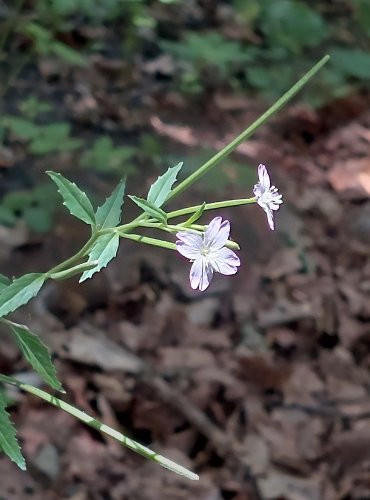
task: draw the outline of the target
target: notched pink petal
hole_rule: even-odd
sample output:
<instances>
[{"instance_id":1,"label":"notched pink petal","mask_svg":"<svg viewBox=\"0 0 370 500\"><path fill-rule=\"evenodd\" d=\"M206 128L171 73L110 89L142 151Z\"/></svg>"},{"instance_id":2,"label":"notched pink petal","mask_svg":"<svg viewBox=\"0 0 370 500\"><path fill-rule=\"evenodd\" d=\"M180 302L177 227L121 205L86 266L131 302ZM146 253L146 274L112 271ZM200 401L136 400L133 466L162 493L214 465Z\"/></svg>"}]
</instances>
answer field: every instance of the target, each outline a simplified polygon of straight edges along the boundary
<instances>
[{"instance_id":1,"label":"notched pink petal","mask_svg":"<svg viewBox=\"0 0 370 500\"><path fill-rule=\"evenodd\" d=\"M230 233L230 223L227 219L221 223L218 233L213 237L213 240L211 244L212 248L216 250L222 248L226 243L229 237Z\"/></svg>"},{"instance_id":2,"label":"notched pink petal","mask_svg":"<svg viewBox=\"0 0 370 500\"><path fill-rule=\"evenodd\" d=\"M274 225L273 212L269 208L265 208L265 210L267 217L268 223L271 230L274 230Z\"/></svg>"},{"instance_id":3,"label":"notched pink petal","mask_svg":"<svg viewBox=\"0 0 370 500\"><path fill-rule=\"evenodd\" d=\"M269 208L274 211L278 210L280 208L280 204L272 203L270 203Z\"/></svg>"},{"instance_id":4,"label":"notched pink petal","mask_svg":"<svg viewBox=\"0 0 370 500\"><path fill-rule=\"evenodd\" d=\"M240 260L238 256L233 251L229 249L224 247L218 251L216 256L212 259L212 265L215 271L225 275L231 275L236 273L240 264Z\"/></svg>"},{"instance_id":5,"label":"notched pink petal","mask_svg":"<svg viewBox=\"0 0 370 500\"><path fill-rule=\"evenodd\" d=\"M260 183L263 189L263 190L267 190L271 187L270 178L265 165L261 164L258 167L258 175Z\"/></svg>"},{"instance_id":6,"label":"notched pink petal","mask_svg":"<svg viewBox=\"0 0 370 500\"><path fill-rule=\"evenodd\" d=\"M267 206L263 198L261 197L257 199L257 204L265 210Z\"/></svg>"},{"instance_id":7,"label":"notched pink petal","mask_svg":"<svg viewBox=\"0 0 370 500\"><path fill-rule=\"evenodd\" d=\"M204 243L207 247L207 245L211 246L215 237L217 237L218 232L219 232L222 221L222 217L214 217L216 218L212 219L207 228L204 234Z\"/></svg>"},{"instance_id":8,"label":"notched pink petal","mask_svg":"<svg viewBox=\"0 0 370 500\"><path fill-rule=\"evenodd\" d=\"M196 234L198 233L191 232L181 231L183 232L178 232L176 235L177 238L185 244L190 245L188 246L195 247L200 248L200 247L202 243L202 235Z\"/></svg>"},{"instance_id":9,"label":"notched pink petal","mask_svg":"<svg viewBox=\"0 0 370 500\"><path fill-rule=\"evenodd\" d=\"M198 248L193 248L195 247L190 246L182 241L178 240L176 243L176 247L178 252L182 255L190 260L193 260L199 257L200 253Z\"/></svg>"},{"instance_id":10,"label":"notched pink petal","mask_svg":"<svg viewBox=\"0 0 370 500\"><path fill-rule=\"evenodd\" d=\"M211 266L207 262L205 258L201 256L201 257L197 258L192 265L190 272L190 284L192 289L197 289L198 287L201 292L207 289L211 280L213 276L213 271Z\"/></svg>"},{"instance_id":11,"label":"notched pink petal","mask_svg":"<svg viewBox=\"0 0 370 500\"><path fill-rule=\"evenodd\" d=\"M253 192L254 194L257 198L261 196L263 192L262 189L262 187L260 183L256 184L255 184L253 188Z\"/></svg>"},{"instance_id":12,"label":"notched pink petal","mask_svg":"<svg viewBox=\"0 0 370 500\"><path fill-rule=\"evenodd\" d=\"M202 257L198 257L193 263L190 270L190 276L189 274L191 288L193 289L197 289L199 285L201 280L202 268Z\"/></svg>"}]
</instances>

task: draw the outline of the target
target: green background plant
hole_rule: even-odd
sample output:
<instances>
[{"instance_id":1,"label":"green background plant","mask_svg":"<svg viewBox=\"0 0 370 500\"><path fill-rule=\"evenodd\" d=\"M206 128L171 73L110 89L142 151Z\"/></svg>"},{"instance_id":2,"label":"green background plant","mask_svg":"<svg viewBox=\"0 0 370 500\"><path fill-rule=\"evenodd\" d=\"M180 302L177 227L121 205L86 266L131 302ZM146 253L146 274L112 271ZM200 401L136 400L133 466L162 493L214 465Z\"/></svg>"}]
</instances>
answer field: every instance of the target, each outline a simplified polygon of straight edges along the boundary
<instances>
[{"instance_id":1,"label":"green background plant","mask_svg":"<svg viewBox=\"0 0 370 500\"><path fill-rule=\"evenodd\" d=\"M67 75L86 69L91 63L90 58L98 54L113 53L115 59L124 60L129 75L141 70L141 65L158 57L170 57L173 67L163 82L155 83L167 91L179 91L189 103L211 98L213 92L220 90L273 102L324 50L332 55L331 62L323 70L303 98L312 105L320 106L334 98L340 98L367 86L370 78L370 10L367 0L355 0L351 2L329 3L318 0L311 2L300 0L234 0L227 3L227 21L205 17L197 24L171 25L178 9L186 9L183 1L116 0L104 1L37 0L28 4L20 0L10 4L0 40L0 69L4 77L0 87L0 97L3 101L0 119L0 144L12 148L22 148L24 154L38 161L58 162L68 155L70 164L96 176L107 174L113 178L157 168L163 162L165 151L158 140L146 133L129 140L118 133L110 135L111 123L99 130L100 125L82 130L58 102L60 96L46 98L43 92L34 88L29 92L13 95L9 106L6 98L9 86L21 74L24 78L40 64L50 60ZM28 193L19 209L31 230L44 231L49 230L54 214L54 203L46 204L36 199L29 201ZM0 221L9 225L14 224L20 216L4 200L0 205ZM83 39L75 38L74 33L80 26L95 30L105 26L105 35ZM219 189L229 181L225 175L216 179L215 186ZM30 191L28 186L17 190L21 192ZM231 29L225 32L229 22Z\"/></svg>"}]
</instances>

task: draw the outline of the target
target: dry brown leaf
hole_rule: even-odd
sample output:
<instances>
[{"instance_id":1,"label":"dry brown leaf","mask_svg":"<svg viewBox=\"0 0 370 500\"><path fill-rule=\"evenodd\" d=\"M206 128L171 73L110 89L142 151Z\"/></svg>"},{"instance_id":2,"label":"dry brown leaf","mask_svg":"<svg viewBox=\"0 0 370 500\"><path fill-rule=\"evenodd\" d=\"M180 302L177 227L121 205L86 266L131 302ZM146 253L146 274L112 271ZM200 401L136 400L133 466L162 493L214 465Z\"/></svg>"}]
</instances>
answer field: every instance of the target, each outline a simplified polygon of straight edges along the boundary
<instances>
[{"instance_id":1,"label":"dry brown leaf","mask_svg":"<svg viewBox=\"0 0 370 500\"><path fill-rule=\"evenodd\" d=\"M101 335L97 335L93 336L93 332L86 334L82 332L79 328L75 328L69 331L67 336L65 336L64 343L65 348L60 348L59 353L63 358L89 365L96 366L108 372L117 371L128 373L139 373L142 369L142 363L136 356L130 353L122 347L106 338Z\"/></svg>"},{"instance_id":2,"label":"dry brown leaf","mask_svg":"<svg viewBox=\"0 0 370 500\"><path fill-rule=\"evenodd\" d=\"M336 434L332 439L327 448L327 452L335 472L333 473L338 474L349 473L350 471L357 470L362 467L368 468L370 464L370 425L368 422L367 425L358 430L352 430Z\"/></svg>"},{"instance_id":3,"label":"dry brown leaf","mask_svg":"<svg viewBox=\"0 0 370 500\"><path fill-rule=\"evenodd\" d=\"M274 363L269 355L244 354L239 357L239 375L241 379L246 381L259 389L264 390L271 388L280 389L286 382L289 378L291 373L291 369L288 364L282 363Z\"/></svg>"},{"instance_id":4,"label":"dry brown leaf","mask_svg":"<svg viewBox=\"0 0 370 500\"><path fill-rule=\"evenodd\" d=\"M293 404L298 403L304 405L316 405L316 396L325 390L325 385L311 366L306 363L301 362L297 362L290 366L290 375L283 385L284 399L287 404Z\"/></svg>"},{"instance_id":5,"label":"dry brown leaf","mask_svg":"<svg viewBox=\"0 0 370 500\"><path fill-rule=\"evenodd\" d=\"M158 350L160 372L165 373L177 372L185 370L195 370L207 367L211 367L216 365L216 361L213 355L209 350L193 347L163 347Z\"/></svg>"},{"instance_id":6,"label":"dry brown leaf","mask_svg":"<svg viewBox=\"0 0 370 500\"><path fill-rule=\"evenodd\" d=\"M333 188L342 198L352 200L359 200L368 198L370 194L370 158L354 159L352 158L336 165L328 172L328 179Z\"/></svg>"},{"instance_id":7,"label":"dry brown leaf","mask_svg":"<svg viewBox=\"0 0 370 500\"><path fill-rule=\"evenodd\" d=\"M279 498L289 500L323 500L321 492L322 488L321 483L322 481L314 477L310 478L304 478L275 471L271 471L265 479L259 479L258 483L262 496L263 500L275 500Z\"/></svg>"}]
</instances>

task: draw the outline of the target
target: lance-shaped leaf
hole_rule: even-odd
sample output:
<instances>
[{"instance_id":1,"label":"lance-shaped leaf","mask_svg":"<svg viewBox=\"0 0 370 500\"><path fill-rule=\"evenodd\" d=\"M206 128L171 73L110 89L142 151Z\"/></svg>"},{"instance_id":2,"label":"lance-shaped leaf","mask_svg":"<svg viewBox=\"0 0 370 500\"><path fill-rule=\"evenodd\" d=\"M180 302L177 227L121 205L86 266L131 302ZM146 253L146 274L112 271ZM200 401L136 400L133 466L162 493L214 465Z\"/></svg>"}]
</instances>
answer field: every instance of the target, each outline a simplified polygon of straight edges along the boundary
<instances>
[{"instance_id":1,"label":"lance-shaped leaf","mask_svg":"<svg viewBox=\"0 0 370 500\"><path fill-rule=\"evenodd\" d=\"M13 281L8 287L4 289L0 295L0 318L15 310L26 303L38 293L46 278L46 275L39 273L32 273L23 276Z\"/></svg>"},{"instance_id":2,"label":"lance-shaped leaf","mask_svg":"<svg viewBox=\"0 0 370 500\"><path fill-rule=\"evenodd\" d=\"M131 195L129 195L129 198L136 204L146 213L157 220L158 220L165 223L167 220L167 214L161 209L156 206L150 202L141 198Z\"/></svg>"},{"instance_id":3,"label":"lance-shaped leaf","mask_svg":"<svg viewBox=\"0 0 370 500\"><path fill-rule=\"evenodd\" d=\"M26 470L26 466L24 457L22 455L18 442L16 438L16 432L9 415L6 410L6 402L3 394L0 391L0 450L2 451L23 470Z\"/></svg>"},{"instance_id":4,"label":"lance-shaped leaf","mask_svg":"<svg viewBox=\"0 0 370 500\"><path fill-rule=\"evenodd\" d=\"M199 219L202 215L204 211L206 204L204 201L203 204L199 206L199 207L195 213L191 215L189 219L182 225L186 226L190 226L191 225Z\"/></svg>"},{"instance_id":5,"label":"lance-shaped leaf","mask_svg":"<svg viewBox=\"0 0 370 500\"><path fill-rule=\"evenodd\" d=\"M13 335L23 354L26 359L45 382L55 389L64 392L56 374L56 370L51 360L50 354L47 348L39 338L39 337L32 333L26 326L7 321Z\"/></svg>"},{"instance_id":6,"label":"lance-shaped leaf","mask_svg":"<svg viewBox=\"0 0 370 500\"><path fill-rule=\"evenodd\" d=\"M80 283L93 276L96 272L100 271L104 267L106 267L109 262L116 256L119 244L119 234L114 232L112 233L106 234L99 237L96 241L89 255L89 262L93 261L97 261L99 263L92 269L84 272L79 281Z\"/></svg>"},{"instance_id":7,"label":"lance-shaped leaf","mask_svg":"<svg viewBox=\"0 0 370 500\"><path fill-rule=\"evenodd\" d=\"M159 177L151 187L148 192L147 201L156 206L156 207L160 207L164 204L168 197L171 192L173 184L175 183L178 174L184 162L181 162L175 166L168 169L166 173Z\"/></svg>"},{"instance_id":8,"label":"lance-shaped leaf","mask_svg":"<svg viewBox=\"0 0 370 500\"><path fill-rule=\"evenodd\" d=\"M63 204L67 207L71 214L90 225L95 225L95 216L93 206L85 193L78 188L76 184L63 177L61 174L49 171L47 173L56 184L58 188L58 192L60 193L64 200Z\"/></svg>"},{"instance_id":9,"label":"lance-shaped leaf","mask_svg":"<svg viewBox=\"0 0 370 500\"><path fill-rule=\"evenodd\" d=\"M121 219L121 208L123 204L123 200L125 189L126 179L122 179L118 185L112 193L106 200L102 206L98 207L96 214L96 222L99 227L103 229L117 226Z\"/></svg>"}]
</instances>

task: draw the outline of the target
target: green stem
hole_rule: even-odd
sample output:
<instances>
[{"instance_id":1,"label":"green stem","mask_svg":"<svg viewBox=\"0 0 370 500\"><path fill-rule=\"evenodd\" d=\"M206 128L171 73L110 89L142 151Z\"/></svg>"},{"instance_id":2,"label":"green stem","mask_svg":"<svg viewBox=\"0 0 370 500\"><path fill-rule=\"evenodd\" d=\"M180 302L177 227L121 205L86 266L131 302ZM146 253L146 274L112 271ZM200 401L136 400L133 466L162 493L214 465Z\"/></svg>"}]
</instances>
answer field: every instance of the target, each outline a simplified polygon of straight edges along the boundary
<instances>
[{"instance_id":1,"label":"green stem","mask_svg":"<svg viewBox=\"0 0 370 500\"><path fill-rule=\"evenodd\" d=\"M72 267L68 269L54 273L50 274L50 278L54 280L63 280L68 279L91 269L92 269L98 265L99 261L97 259L96 261L86 262L80 264Z\"/></svg>"},{"instance_id":2,"label":"green stem","mask_svg":"<svg viewBox=\"0 0 370 500\"><path fill-rule=\"evenodd\" d=\"M192 480L198 480L199 476L170 460L158 454L153 451L112 428L102 423L86 413L80 410L56 397L40 389L21 382L11 377L0 375L0 381L17 387L44 400L53 405L69 413L84 423L97 430L115 439L125 446L137 453L157 463L163 467L169 470Z\"/></svg>"},{"instance_id":3,"label":"green stem","mask_svg":"<svg viewBox=\"0 0 370 500\"><path fill-rule=\"evenodd\" d=\"M65 261L57 265L53 268L47 273L48 276L69 269L77 264L80 259L84 258L88 254L96 240L97 240L99 236L113 232L119 230L120 234L126 231L128 231L137 227L140 225L140 220L143 220L143 217L139 217L130 223L120 226L116 228L109 228L101 230L94 232L84 246L75 254L69 258Z\"/></svg>"},{"instance_id":4,"label":"green stem","mask_svg":"<svg viewBox=\"0 0 370 500\"><path fill-rule=\"evenodd\" d=\"M113 228L109 228L101 230L98 231L99 235L105 234L109 233L113 231L118 231L124 233L128 232L140 226L141 228L141 226L145 227L146 222L147 218L147 214L140 214L142 215L138 217L131 222L126 224L121 225Z\"/></svg>"},{"instance_id":5,"label":"green stem","mask_svg":"<svg viewBox=\"0 0 370 500\"><path fill-rule=\"evenodd\" d=\"M180 224L176 226L174 225L167 225L167 226L162 223L146 223L145 227L162 230L168 232L172 233L176 233L182 231L187 231L200 234L200 235L205 231L205 226L194 224L190 226L184 226ZM178 250L175 244L166 241L154 239L139 235L128 235L123 232L120 236L136 241L168 249ZM225 244L226 247L232 249L240 250L240 247L238 243L229 239Z\"/></svg>"},{"instance_id":6,"label":"green stem","mask_svg":"<svg viewBox=\"0 0 370 500\"><path fill-rule=\"evenodd\" d=\"M89 251L99 235L99 232L95 232L89 239L83 247L75 254L66 260L52 268L47 274L49 276L58 272L63 271L73 266L86 255L90 252Z\"/></svg>"},{"instance_id":7,"label":"green stem","mask_svg":"<svg viewBox=\"0 0 370 500\"><path fill-rule=\"evenodd\" d=\"M315 65L295 84L273 105L252 124L222 150L216 154L198 169L190 175L177 186L173 190L165 202L167 202L184 191L190 186L200 179L204 175L219 162L226 157L240 145L244 141L252 135L262 125L286 104L293 96L297 94L316 73L326 64L330 57L329 55L326 55Z\"/></svg>"},{"instance_id":8,"label":"green stem","mask_svg":"<svg viewBox=\"0 0 370 500\"><path fill-rule=\"evenodd\" d=\"M190 226L184 226L180 224L176 225L167 224L159 222L151 222L153 223L149 223L141 224L141 227L151 228L155 229L159 229L170 233L174 233L180 231L186 231L199 232L200 235L204 230L204 226L194 224Z\"/></svg>"},{"instance_id":9,"label":"green stem","mask_svg":"<svg viewBox=\"0 0 370 500\"><path fill-rule=\"evenodd\" d=\"M251 198L241 199L228 200L219 202L215 202L209 203L204 206L204 211L223 208L243 205L256 203L256 197ZM189 207L171 212L167 213L167 220L172 218L190 214L194 213L202 207L202 205L197 205L195 206Z\"/></svg>"},{"instance_id":10,"label":"green stem","mask_svg":"<svg viewBox=\"0 0 370 500\"><path fill-rule=\"evenodd\" d=\"M176 245L173 243L161 240L148 237L135 234L128 234L123 232L119 232L119 235L124 238L128 239L142 243L148 244L154 246L160 247L173 250L176 250Z\"/></svg>"}]
</instances>

